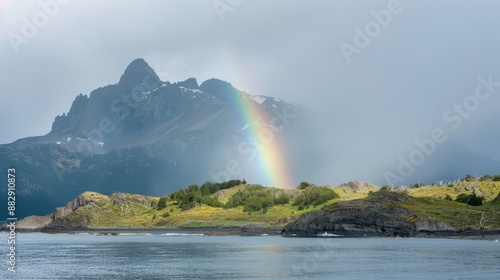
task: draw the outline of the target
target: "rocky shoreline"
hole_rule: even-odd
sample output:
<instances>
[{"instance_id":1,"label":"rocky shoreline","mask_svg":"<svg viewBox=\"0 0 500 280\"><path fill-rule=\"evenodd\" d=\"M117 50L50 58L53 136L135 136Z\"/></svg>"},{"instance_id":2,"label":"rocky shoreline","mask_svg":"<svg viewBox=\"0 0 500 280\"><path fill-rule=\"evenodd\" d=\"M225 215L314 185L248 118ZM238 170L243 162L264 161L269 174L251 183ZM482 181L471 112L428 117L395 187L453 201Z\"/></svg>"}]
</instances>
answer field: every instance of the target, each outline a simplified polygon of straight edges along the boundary
<instances>
[{"instance_id":1,"label":"rocky shoreline","mask_svg":"<svg viewBox=\"0 0 500 280\"><path fill-rule=\"evenodd\" d=\"M458 238L495 240L500 238L500 229L480 230L459 230L443 222L429 218L423 219L415 215L415 211L403 206L413 200L411 196L401 193L385 191L380 191L371 194L365 199L361 199L339 202L331 207L313 211L303 214L296 220L286 225L281 233L285 236L320 236L365 237L393 237L428 238Z\"/></svg>"},{"instance_id":2,"label":"rocky shoreline","mask_svg":"<svg viewBox=\"0 0 500 280\"><path fill-rule=\"evenodd\" d=\"M217 236L251 236L272 235L276 236L281 235L282 228L267 228L259 225L249 224L241 227L227 228L187 228L165 227L123 228L102 228L80 227L54 226L47 226L40 228L16 228L17 232L25 233L34 232L52 234L77 234L84 233L100 235L140 234L144 234L148 233L155 234L179 234L194 235ZM4 225L1 231L8 231L9 229Z\"/></svg>"},{"instance_id":3,"label":"rocky shoreline","mask_svg":"<svg viewBox=\"0 0 500 280\"><path fill-rule=\"evenodd\" d=\"M97 208L97 204L102 202L104 195L88 192L81 195L63 207L56 208L51 214L44 216L30 216L16 222L16 232L68 233L85 233L103 235L116 235L130 233L187 234L197 234L211 236L254 236L269 235L289 237L398 237L421 238L454 238L496 240L500 239L500 230L498 222L492 223L485 229L482 224L483 216L475 215L478 222L477 227L469 225L465 227L465 219L460 218L463 223L457 223L457 219L449 213L447 219L440 218L442 211L432 214L421 209L431 202L413 197L403 192L381 190L374 192L370 192L366 198L347 200L342 200L315 210L303 213L297 218L287 220L282 229L271 225L267 227L262 223L248 224L240 227L185 227L146 226L140 227L115 227L111 228L93 227L89 219L99 211L111 211ZM105 199L112 200L115 205L141 205L145 207L153 207L153 200L149 197L121 194L115 194ZM493 211L485 220L498 219L497 212ZM2 230L8 230L7 226L3 225ZM127 217L127 212L120 212Z\"/></svg>"},{"instance_id":4,"label":"rocky shoreline","mask_svg":"<svg viewBox=\"0 0 500 280\"><path fill-rule=\"evenodd\" d=\"M481 240L500 240L500 230L466 230L462 231L422 231L415 234L411 236L399 236L375 234L363 234L355 232L328 232L313 234L284 234L281 236L288 237L302 237L306 238L310 237L314 238L318 237L323 238L370 238L376 237L383 238L416 238L445 239L458 239Z\"/></svg>"},{"instance_id":5,"label":"rocky shoreline","mask_svg":"<svg viewBox=\"0 0 500 280\"><path fill-rule=\"evenodd\" d=\"M34 232L52 234L84 234L107 235L114 236L128 234L161 234L184 235L224 236L279 236L297 238L371 238L375 237L384 238L395 238L399 237L410 238L432 238L455 239L486 240L500 240L500 229L490 230L474 230L452 231L420 231L410 236L403 236L375 233L367 233L352 231L331 231L312 233L290 233L285 231L285 229L273 228L268 228L257 225L250 224L239 228L166 228L162 227L140 228L95 228L73 227L46 227L39 229L17 229L17 232L25 233ZM1 229L6 232L6 227Z\"/></svg>"}]
</instances>

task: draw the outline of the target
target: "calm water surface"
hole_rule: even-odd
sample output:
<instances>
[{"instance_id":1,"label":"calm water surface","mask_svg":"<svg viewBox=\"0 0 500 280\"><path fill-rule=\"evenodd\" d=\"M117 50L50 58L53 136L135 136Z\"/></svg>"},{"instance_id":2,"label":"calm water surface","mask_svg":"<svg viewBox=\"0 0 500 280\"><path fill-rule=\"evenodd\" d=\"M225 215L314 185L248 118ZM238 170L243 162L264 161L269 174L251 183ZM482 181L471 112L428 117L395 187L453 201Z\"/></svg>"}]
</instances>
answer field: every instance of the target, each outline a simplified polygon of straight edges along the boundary
<instances>
[{"instance_id":1,"label":"calm water surface","mask_svg":"<svg viewBox=\"0 0 500 280\"><path fill-rule=\"evenodd\" d=\"M226 236L222 237L198 236L177 236L156 234L148 235L144 234L108 236L60 234L54 235L35 233L17 233L17 271L15 275L7 271L7 234L1 233L1 251L5 253L0 279L427 279L500 279L500 242L461 240L428 239L376 238L287 238L271 236L253 237Z\"/></svg>"}]
</instances>

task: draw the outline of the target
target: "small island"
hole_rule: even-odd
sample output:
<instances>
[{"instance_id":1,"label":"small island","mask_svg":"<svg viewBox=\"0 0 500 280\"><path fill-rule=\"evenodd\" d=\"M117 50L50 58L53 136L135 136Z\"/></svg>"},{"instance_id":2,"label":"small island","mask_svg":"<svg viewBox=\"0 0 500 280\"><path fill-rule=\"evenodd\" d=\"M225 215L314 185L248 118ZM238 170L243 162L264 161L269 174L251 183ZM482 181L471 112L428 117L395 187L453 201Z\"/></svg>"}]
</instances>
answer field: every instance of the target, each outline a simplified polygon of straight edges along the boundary
<instances>
[{"instance_id":1,"label":"small island","mask_svg":"<svg viewBox=\"0 0 500 280\"><path fill-rule=\"evenodd\" d=\"M380 187L359 181L353 181L337 186L318 186L303 181L296 189L281 189L249 184L245 181L236 180L220 183L207 182L200 186L193 185L162 197L154 197L136 194L116 193L108 195L88 191L45 216L29 216L17 222L18 231L36 231L54 233L88 232L113 235L125 232L158 232L215 235L279 235L288 236L347 237L380 236L385 237L433 237L487 239L498 239L500 235L500 176L483 176L479 178L468 175L464 179L454 182L396 187L384 186Z\"/></svg>"}]
</instances>

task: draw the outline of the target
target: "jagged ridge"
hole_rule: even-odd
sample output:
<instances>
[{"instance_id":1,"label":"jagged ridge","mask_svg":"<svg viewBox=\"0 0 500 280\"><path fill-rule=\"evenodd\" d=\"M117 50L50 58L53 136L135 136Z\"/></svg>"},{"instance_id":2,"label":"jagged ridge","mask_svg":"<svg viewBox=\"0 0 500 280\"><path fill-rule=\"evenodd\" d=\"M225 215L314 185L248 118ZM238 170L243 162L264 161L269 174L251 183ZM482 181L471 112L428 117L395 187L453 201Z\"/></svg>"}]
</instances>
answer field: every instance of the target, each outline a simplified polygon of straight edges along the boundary
<instances>
[{"instance_id":1,"label":"jagged ridge","mask_svg":"<svg viewBox=\"0 0 500 280\"><path fill-rule=\"evenodd\" d=\"M254 167L238 149L241 142L248 141L246 132L240 129L247 124L240 117L240 108L230 95L252 102L271 113L274 109L289 105L288 112L298 115L301 108L270 97L266 105L260 105L247 94L235 89L230 83L215 79L208 80L199 85L195 78L175 83L161 81L144 59L136 59L128 66L117 84L105 86L92 91L89 95L79 94L75 99L69 112L56 117L48 135L20 139L9 145L0 145L0 160L18 168L23 187L19 192L19 217L35 214L45 214L88 189L101 193L122 192L156 195L176 190L182 186L212 180L231 179L219 174L226 169L227 162L236 160L247 170L253 172ZM292 134L293 125L289 125L286 132L280 133L283 139ZM0 206L6 206L5 202L0 202Z\"/></svg>"}]
</instances>

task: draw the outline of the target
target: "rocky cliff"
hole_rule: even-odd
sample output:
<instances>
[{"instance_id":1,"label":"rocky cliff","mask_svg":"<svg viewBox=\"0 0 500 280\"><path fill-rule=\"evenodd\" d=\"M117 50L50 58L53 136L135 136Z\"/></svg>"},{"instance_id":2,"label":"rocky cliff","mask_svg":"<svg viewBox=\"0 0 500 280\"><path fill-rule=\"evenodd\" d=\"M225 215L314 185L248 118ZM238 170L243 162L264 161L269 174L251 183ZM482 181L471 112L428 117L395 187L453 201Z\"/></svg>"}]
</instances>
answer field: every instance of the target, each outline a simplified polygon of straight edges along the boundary
<instances>
[{"instance_id":1,"label":"rocky cliff","mask_svg":"<svg viewBox=\"0 0 500 280\"><path fill-rule=\"evenodd\" d=\"M104 205L110 203L118 207L124 213L128 212L132 205L139 205L152 208L156 206L157 198L134 194L118 193L108 196L93 192L88 192L83 193L73 200L67 203L65 206L56 208L52 213L44 216L29 216L17 222L17 228L21 230L39 230L46 227L53 228L83 228L92 227L92 216L86 215L81 215L82 210L99 211L99 208L94 206Z\"/></svg>"},{"instance_id":2,"label":"rocky cliff","mask_svg":"<svg viewBox=\"0 0 500 280\"><path fill-rule=\"evenodd\" d=\"M404 203L410 202L413 198L405 194L387 191L379 191L370 194L367 198L347 201L341 201L323 209L309 212L302 215L295 221L285 226L282 235L315 235L325 233L325 232L343 235L356 236L372 235L379 236L396 236L407 237L414 236L420 232L427 231L455 231L455 228L441 222L433 220L420 220L414 221L415 216L413 211L403 206Z\"/></svg>"}]
</instances>

